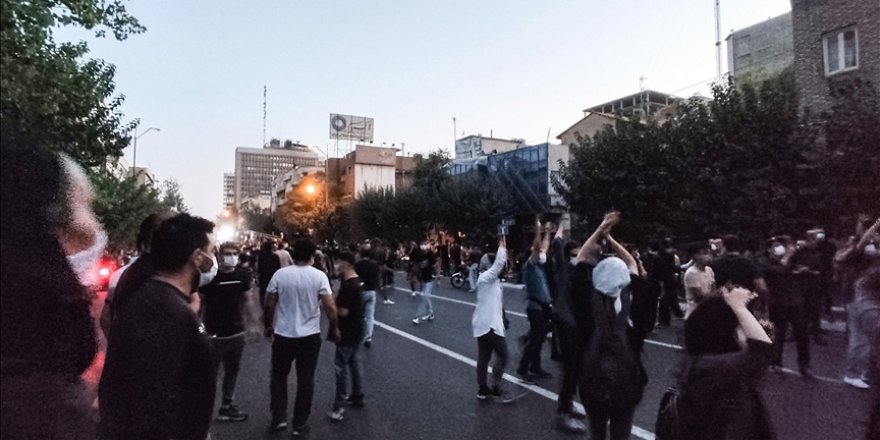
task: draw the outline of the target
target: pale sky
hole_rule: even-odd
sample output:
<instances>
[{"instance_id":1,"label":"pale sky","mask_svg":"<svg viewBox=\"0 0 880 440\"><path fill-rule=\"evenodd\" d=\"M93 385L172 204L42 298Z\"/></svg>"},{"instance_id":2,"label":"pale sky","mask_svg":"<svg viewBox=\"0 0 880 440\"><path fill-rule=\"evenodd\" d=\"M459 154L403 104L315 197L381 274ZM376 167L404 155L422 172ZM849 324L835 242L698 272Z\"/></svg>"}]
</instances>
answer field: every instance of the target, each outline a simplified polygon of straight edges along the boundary
<instances>
[{"instance_id":1,"label":"pale sky","mask_svg":"<svg viewBox=\"0 0 880 440\"><path fill-rule=\"evenodd\" d=\"M89 40L92 56L116 64L117 92L127 96L123 109L127 119L141 118L141 129L160 127L139 140L137 164L149 166L159 179L176 178L181 185L185 201L194 213L213 220L222 208L222 174L233 170L236 146L258 147L262 144L263 86L268 85L267 138L292 139L334 153L328 126L330 112L375 117L375 144L406 144L406 153L425 152L441 147L452 150L454 136L452 118L456 117L459 138L462 133L526 139L530 143L544 142L549 129L552 138L581 118L583 109L639 90L639 77L645 75L647 88L683 96L703 91L715 75L714 0L418 1L186 1L132 0L125 6L148 30L125 41L89 38L86 33L65 31L57 37ZM791 10L789 0L721 0L722 42L732 29L739 29ZM125 149L127 161L132 162L132 147ZM721 58L726 72L726 51Z\"/></svg>"}]
</instances>

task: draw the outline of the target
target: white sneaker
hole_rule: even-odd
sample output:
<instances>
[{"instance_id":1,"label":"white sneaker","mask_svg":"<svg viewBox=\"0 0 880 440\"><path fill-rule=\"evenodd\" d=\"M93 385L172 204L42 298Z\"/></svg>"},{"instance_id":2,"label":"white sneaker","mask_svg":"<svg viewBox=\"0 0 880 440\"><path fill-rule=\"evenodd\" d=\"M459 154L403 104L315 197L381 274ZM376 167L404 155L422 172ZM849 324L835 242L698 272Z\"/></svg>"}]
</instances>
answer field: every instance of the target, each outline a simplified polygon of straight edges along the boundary
<instances>
[{"instance_id":1,"label":"white sneaker","mask_svg":"<svg viewBox=\"0 0 880 440\"><path fill-rule=\"evenodd\" d=\"M335 409L333 409L327 413L328 416L331 420L335 421L339 421L343 420L344 416L344 408L339 407L341 408Z\"/></svg>"},{"instance_id":2,"label":"white sneaker","mask_svg":"<svg viewBox=\"0 0 880 440\"><path fill-rule=\"evenodd\" d=\"M578 406L572 405L570 410L570 414L573 416L577 418L585 418L586 414L583 408Z\"/></svg>"},{"instance_id":3,"label":"white sneaker","mask_svg":"<svg viewBox=\"0 0 880 440\"><path fill-rule=\"evenodd\" d=\"M395 303L394 301L390 299L387 299L383 301L383 304L390 305L396 304Z\"/></svg>"},{"instance_id":4,"label":"white sneaker","mask_svg":"<svg viewBox=\"0 0 880 440\"><path fill-rule=\"evenodd\" d=\"M416 296L422 295L422 292L418 291L413 291L411 295L411 296L415 297Z\"/></svg>"},{"instance_id":5,"label":"white sneaker","mask_svg":"<svg viewBox=\"0 0 880 440\"><path fill-rule=\"evenodd\" d=\"M854 387L860 389L866 390L870 388L869 384L864 381L863 379L859 378L844 377L843 381L846 384Z\"/></svg>"},{"instance_id":6,"label":"white sneaker","mask_svg":"<svg viewBox=\"0 0 880 440\"><path fill-rule=\"evenodd\" d=\"M586 428L585 424L576 418L569 414L561 414L557 422L560 429L572 433L578 433L578 434L586 432Z\"/></svg>"}]
</instances>

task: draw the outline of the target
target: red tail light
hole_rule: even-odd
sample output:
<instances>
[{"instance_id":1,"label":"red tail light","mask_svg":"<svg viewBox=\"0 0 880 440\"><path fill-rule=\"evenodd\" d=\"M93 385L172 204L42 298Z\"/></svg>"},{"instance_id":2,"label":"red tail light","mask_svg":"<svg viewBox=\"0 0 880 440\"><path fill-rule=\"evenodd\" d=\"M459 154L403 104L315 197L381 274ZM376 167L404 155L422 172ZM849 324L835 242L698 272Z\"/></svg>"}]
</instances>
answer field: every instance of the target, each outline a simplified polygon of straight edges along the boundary
<instances>
[{"instance_id":1,"label":"red tail light","mask_svg":"<svg viewBox=\"0 0 880 440\"><path fill-rule=\"evenodd\" d=\"M111 273L111 271L110 269L106 267L101 267L98 272L101 277L109 277Z\"/></svg>"}]
</instances>

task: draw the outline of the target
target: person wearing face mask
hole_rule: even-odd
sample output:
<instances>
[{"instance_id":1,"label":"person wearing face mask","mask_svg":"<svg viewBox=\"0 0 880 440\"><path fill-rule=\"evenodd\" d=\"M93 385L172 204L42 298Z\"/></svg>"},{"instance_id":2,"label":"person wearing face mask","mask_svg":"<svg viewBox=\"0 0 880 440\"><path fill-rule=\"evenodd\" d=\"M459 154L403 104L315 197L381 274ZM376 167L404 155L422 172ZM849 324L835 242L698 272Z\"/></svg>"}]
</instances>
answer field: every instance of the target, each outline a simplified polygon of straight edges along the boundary
<instances>
[{"instance_id":1,"label":"person wearing face mask","mask_svg":"<svg viewBox=\"0 0 880 440\"><path fill-rule=\"evenodd\" d=\"M862 222L865 218L861 218L857 230L857 237L851 245L840 250L835 257L835 262L841 272L841 287L844 302L848 304L855 298L855 281L862 277L865 271L872 267L880 265L880 251L878 247L880 243L880 217L870 227L864 228L863 224L870 220Z\"/></svg>"},{"instance_id":2,"label":"person wearing face mask","mask_svg":"<svg viewBox=\"0 0 880 440\"><path fill-rule=\"evenodd\" d=\"M695 309L699 302L712 295L715 290L715 277L713 269L707 265L711 262L711 256L709 244L704 242L691 247L690 252L692 256L693 265L685 271L684 280L683 278L687 302L687 310L684 317L686 317Z\"/></svg>"},{"instance_id":3,"label":"person wearing face mask","mask_svg":"<svg viewBox=\"0 0 880 440\"><path fill-rule=\"evenodd\" d=\"M813 378L810 369L810 341L807 318L806 305L806 299L803 287L797 283L793 259L797 250L790 237L784 236L777 236L768 241L767 256L762 263L762 271L769 293L769 315L775 329L775 356L772 368L778 372L782 370L782 358L788 326L792 327L796 342L799 371L804 378Z\"/></svg>"},{"instance_id":4,"label":"person wearing face mask","mask_svg":"<svg viewBox=\"0 0 880 440\"><path fill-rule=\"evenodd\" d=\"M530 256L523 265L522 273L525 286L527 306L526 311L530 326L526 337L527 341L517 371L522 381L527 382L533 382L535 378L547 379L553 376L541 367L541 351L549 329L551 313L551 300L546 272L544 266L547 261L547 253L549 246L549 226L541 224L540 220L536 220L534 238ZM542 229L546 231L542 240Z\"/></svg>"},{"instance_id":5,"label":"person wearing face mask","mask_svg":"<svg viewBox=\"0 0 880 440\"><path fill-rule=\"evenodd\" d=\"M183 213L166 220L154 233L151 249L156 273L136 290L114 320L99 388L101 420L99 425L103 439L207 439L214 401L216 372L213 348L204 327L193 308L198 302L197 289L210 283L219 269L211 236L214 229L213 222Z\"/></svg>"},{"instance_id":6,"label":"person wearing face mask","mask_svg":"<svg viewBox=\"0 0 880 440\"><path fill-rule=\"evenodd\" d=\"M211 282L199 289L205 326L213 345L218 366L222 362L224 373L222 384L222 402L216 420L225 421L245 421L249 415L238 410L233 401L237 377L245 343L245 323L243 313L247 299L247 293L251 288L251 279L248 272L238 267L239 246L235 243L227 242L220 245L220 270Z\"/></svg>"},{"instance_id":7,"label":"person wearing face mask","mask_svg":"<svg viewBox=\"0 0 880 440\"><path fill-rule=\"evenodd\" d=\"M2 384L0 430L4 438L47 438L60 439L93 438L95 433L91 402L85 391L81 377L92 362L97 350L95 324L90 313L91 294L83 284L101 253L103 232L90 206L94 195L83 170L68 157L42 149L11 133L5 121L2 132L2 157L0 211L0 311L2 315L0 335L0 380Z\"/></svg>"}]
</instances>

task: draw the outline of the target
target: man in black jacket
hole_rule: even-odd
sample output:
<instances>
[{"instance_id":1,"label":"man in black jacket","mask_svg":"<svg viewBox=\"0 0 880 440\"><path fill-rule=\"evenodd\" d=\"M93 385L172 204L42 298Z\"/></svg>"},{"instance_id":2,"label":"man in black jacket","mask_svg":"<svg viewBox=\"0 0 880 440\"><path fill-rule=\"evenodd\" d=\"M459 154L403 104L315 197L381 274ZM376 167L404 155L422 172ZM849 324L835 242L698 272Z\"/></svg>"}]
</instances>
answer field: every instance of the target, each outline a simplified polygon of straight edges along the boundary
<instances>
[{"instance_id":1,"label":"man in black jacket","mask_svg":"<svg viewBox=\"0 0 880 440\"><path fill-rule=\"evenodd\" d=\"M99 388L102 437L106 439L183 439L202 440L207 438L215 392L215 372L212 348L205 331L194 311L199 305L197 287L209 283L218 269L211 235L215 224L183 213L163 222L154 234L152 248L156 273L133 292L126 306L113 321L104 369Z\"/></svg>"}]
</instances>

